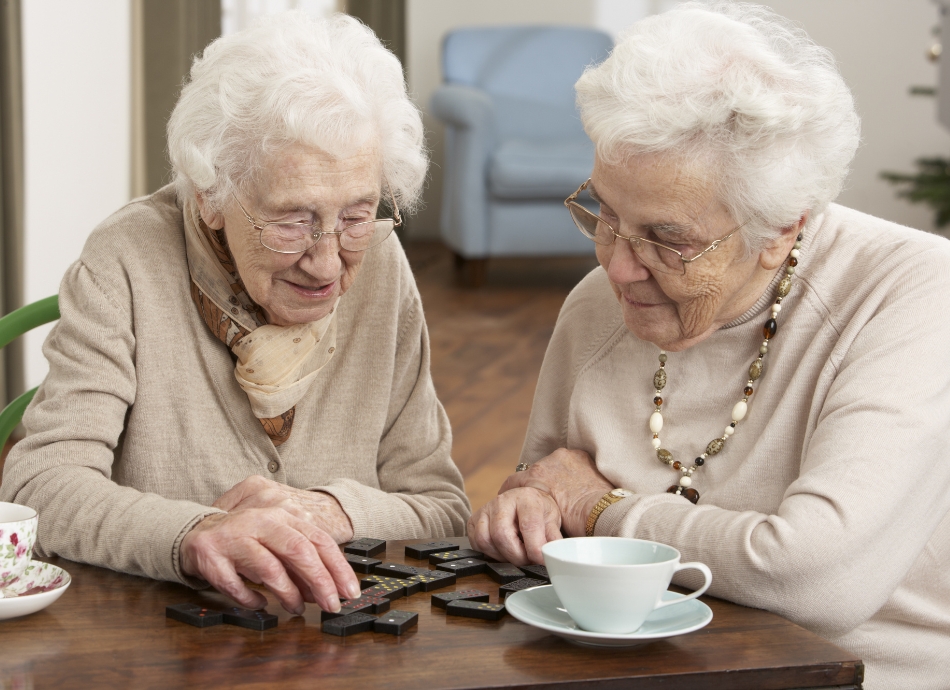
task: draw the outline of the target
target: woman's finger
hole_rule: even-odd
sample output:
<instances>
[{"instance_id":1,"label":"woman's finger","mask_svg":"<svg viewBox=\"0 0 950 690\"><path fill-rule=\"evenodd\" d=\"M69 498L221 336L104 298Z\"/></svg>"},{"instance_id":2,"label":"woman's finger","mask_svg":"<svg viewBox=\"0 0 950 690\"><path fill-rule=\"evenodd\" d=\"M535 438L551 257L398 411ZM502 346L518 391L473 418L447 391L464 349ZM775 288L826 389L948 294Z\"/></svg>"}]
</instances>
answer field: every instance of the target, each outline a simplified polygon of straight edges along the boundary
<instances>
[{"instance_id":1,"label":"woman's finger","mask_svg":"<svg viewBox=\"0 0 950 690\"><path fill-rule=\"evenodd\" d=\"M511 489L521 487L527 479L527 470L520 472L516 472L510 475L506 478L498 492L499 495Z\"/></svg>"},{"instance_id":2,"label":"woman's finger","mask_svg":"<svg viewBox=\"0 0 950 690\"><path fill-rule=\"evenodd\" d=\"M359 582L352 567L346 559L335 541L327 532L316 527L303 519L296 527L308 538L316 550L321 562L334 586L334 592L328 596L337 595L344 598L358 598L360 594ZM315 595L319 596L318 592L314 591Z\"/></svg>"},{"instance_id":3,"label":"woman's finger","mask_svg":"<svg viewBox=\"0 0 950 690\"><path fill-rule=\"evenodd\" d=\"M304 612L304 598L302 593L290 578L281 557L269 547L250 541L245 546L243 551L235 562L235 570L240 574L255 582L259 582L274 594L282 606L288 611L298 616Z\"/></svg>"},{"instance_id":4,"label":"woman's finger","mask_svg":"<svg viewBox=\"0 0 950 690\"><path fill-rule=\"evenodd\" d=\"M527 563L523 544L520 538L517 519L518 499L511 494L506 494L495 499L492 503L493 507L490 526L490 538L502 560L518 565Z\"/></svg>"},{"instance_id":5,"label":"woman's finger","mask_svg":"<svg viewBox=\"0 0 950 690\"><path fill-rule=\"evenodd\" d=\"M478 518L475 531L475 540L470 539L475 549L483 553L490 558L500 561L505 560L492 541L491 532L491 526L492 518L488 505L481 510Z\"/></svg>"},{"instance_id":6,"label":"woman's finger","mask_svg":"<svg viewBox=\"0 0 950 690\"><path fill-rule=\"evenodd\" d=\"M541 548L549 539L548 537L552 523L557 523L559 532L559 523L558 514L551 498L539 492L526 492L523 500L519 502L518 519L521 536L528 561L532 563L543 563Z\"/></svg>"},{"instance_id":7,"label":"woman's finger","mask_svg":"<svg viewBox=\"0 0 950 690\"><path fill-rule=\"evenodd\" d=\"M318 605L325 610L336 612L340 607L336 584L327 570L317 549L311 540L314 531L319 532L305 523L284 513L285 518L291 524L278 524L263 536L262 543L278 561L282 572L284 568L294 570L301 579L306 583ZM276 584L281 587L284 581L278 580ZM271 589L271 583L265 580L265 584ZM294 588L298 593L302 606L302 595ZM288 576L285 581L290 585L290 580Z\"/></svg>"},{"instance_id":8,"label":"woman's finger","mask_svg":"<svg viewBox=\"0 0 950 690\"><path fill-rule=\"evenodd\" d=\"M259 592L254 591L248 587L237 572L229 559L220 557L213 557L205 560L200 575L216 590L226 595L245 608L254 610L264 608L267 604L267 598Z\"/></svg>"},{"instance_id":9,"label":"woman's finger","mask_svg":"<svg viewBox=\"0 0 950 690\"><path fill-rule=\"evenodd\" d=\"M273 488L276 483L258 475L253 475L243 480L221 495L212 505L215 507L229 512L242 503L246 504L249 499ZM249 505L243 507L255 507Z\"/></svg>"}]
</instances>

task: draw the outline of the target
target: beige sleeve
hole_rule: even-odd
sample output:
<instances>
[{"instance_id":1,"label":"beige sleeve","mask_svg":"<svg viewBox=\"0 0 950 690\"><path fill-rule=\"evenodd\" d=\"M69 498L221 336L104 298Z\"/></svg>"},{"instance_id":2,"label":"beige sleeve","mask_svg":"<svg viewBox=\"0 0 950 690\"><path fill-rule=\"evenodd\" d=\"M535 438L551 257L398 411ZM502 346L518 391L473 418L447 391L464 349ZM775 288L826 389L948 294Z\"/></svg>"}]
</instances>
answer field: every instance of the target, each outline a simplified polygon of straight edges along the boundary
<instances>
[{"instance_id":1,"label":"beige sleeve","mask_svg":"<svg viewBox=\"0 0 950 690\"><path fill-rule=\"evenodd\" d=\"M12 449L4 468L0 499L29 505L39 512L37 555L53 555L157 579L179 581L193 586L201 584L178 571L178 547L183 536L200 518L220 511L193 502L172 500L120 486L111 480L112 468L128 410L136 398L135 341L128 289L118 282L107 285L80 261L73 265L64 276L59 297L61 316L42 348L51 369L22 420L29 435Z\"/></svg>"}]
</instances>

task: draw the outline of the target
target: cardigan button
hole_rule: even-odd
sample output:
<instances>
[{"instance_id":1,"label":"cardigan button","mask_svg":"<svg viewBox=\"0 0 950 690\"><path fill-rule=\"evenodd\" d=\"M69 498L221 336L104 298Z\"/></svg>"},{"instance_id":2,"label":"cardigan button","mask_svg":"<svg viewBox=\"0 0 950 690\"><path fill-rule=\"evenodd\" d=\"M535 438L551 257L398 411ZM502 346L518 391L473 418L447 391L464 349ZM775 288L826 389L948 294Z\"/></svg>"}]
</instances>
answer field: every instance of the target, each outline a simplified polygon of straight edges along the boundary
<instances>
[{"instance_id":1,"label":"cardigan button","mask_svg":"<svg viewBox=\"0 0 950 690\"><path fill-rule=\"evenodd\" d=\"M279 463L273 460L269 462L267 466L268 470L272 473L276 473L279 469Z\"/></svg>"}]
</instances>

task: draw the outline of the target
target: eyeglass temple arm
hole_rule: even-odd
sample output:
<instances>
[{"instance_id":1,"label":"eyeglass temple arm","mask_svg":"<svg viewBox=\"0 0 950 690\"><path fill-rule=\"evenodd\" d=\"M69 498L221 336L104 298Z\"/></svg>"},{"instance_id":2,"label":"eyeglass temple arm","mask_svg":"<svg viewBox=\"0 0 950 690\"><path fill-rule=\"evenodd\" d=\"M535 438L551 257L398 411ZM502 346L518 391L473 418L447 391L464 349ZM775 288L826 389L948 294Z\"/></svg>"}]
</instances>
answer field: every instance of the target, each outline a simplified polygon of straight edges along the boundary
<instances>
[{"instance_id":1,"label":"eyeglass temple arm","mask_svg":"<svg viewBox=\"0 0 950 690\"><path fill-rule=\"evenodd\" d=\"M568 206L572 203L575 202L580 193L586 190L592 179L588 178L578 189L567 198L565 200L563 205Z\"/></svg>"}]
</instances>

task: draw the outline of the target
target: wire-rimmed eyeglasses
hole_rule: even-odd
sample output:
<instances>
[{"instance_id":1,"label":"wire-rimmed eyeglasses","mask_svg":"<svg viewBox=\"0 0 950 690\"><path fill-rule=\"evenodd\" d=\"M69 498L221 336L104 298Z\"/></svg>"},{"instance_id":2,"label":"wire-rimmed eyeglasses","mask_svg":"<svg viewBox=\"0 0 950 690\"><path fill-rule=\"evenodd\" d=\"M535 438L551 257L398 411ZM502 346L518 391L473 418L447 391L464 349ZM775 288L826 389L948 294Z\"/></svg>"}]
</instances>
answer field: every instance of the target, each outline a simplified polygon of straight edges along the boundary
<instances>
[{"instance_id":1,"label":"wire-rimmed eyeglasses","mask_svg":"<svg viewBox=\"0 0 950 690\"><path fill-rule=\"evenodd\" d=\"M362 221L345 226L342 230L328 231L319 230L319 222L298 221L292 222L271 222L259 221L249 214L235 194L234 196L246 219L260 234L259 238L261 245L272 251L283 254L295 254L305 252L319 242L324 235L338 235L342 249L355 252L364 251L379 244L388 238L395 228L402 225L402 220L394 194L390 188L390 198L392 202L393 218L380 218L369 221Z\"/></svg>"},{"instance_id":2,"label":"wire-rimmed eyeglasses","mask_svg":"<svg viewBox=\"0 0 950 690\"><path fill-rule=\"evenodd\" d=\"M564 202L575 224L582 233L597 244L610 245L618 238L629 241L632 249L645 265L660 272L680 275L684 274L687 265L718 248L720 244L730 238L749 222L743 223L723 237L716 240L703 250L688 258L680 251L664 244L635 235L631 236L622 235L602 218L576 201L577 197L588 188L591 181L589 178L572 194Z\"/></svg>"}]
</instances>

